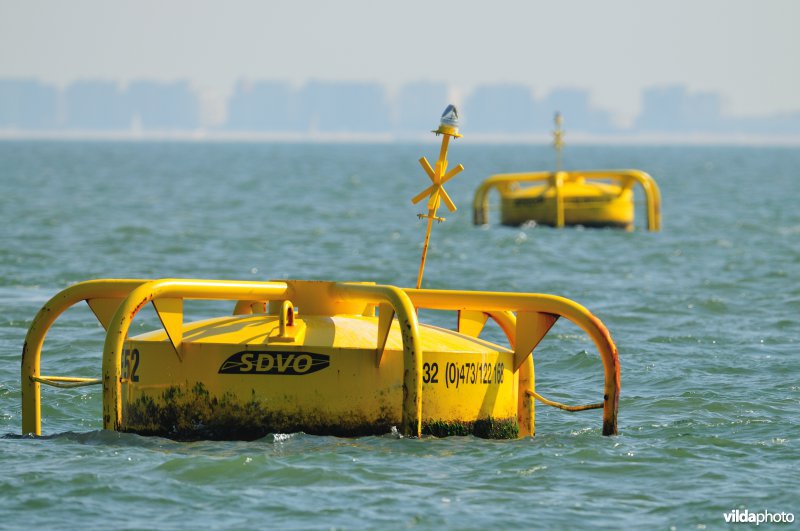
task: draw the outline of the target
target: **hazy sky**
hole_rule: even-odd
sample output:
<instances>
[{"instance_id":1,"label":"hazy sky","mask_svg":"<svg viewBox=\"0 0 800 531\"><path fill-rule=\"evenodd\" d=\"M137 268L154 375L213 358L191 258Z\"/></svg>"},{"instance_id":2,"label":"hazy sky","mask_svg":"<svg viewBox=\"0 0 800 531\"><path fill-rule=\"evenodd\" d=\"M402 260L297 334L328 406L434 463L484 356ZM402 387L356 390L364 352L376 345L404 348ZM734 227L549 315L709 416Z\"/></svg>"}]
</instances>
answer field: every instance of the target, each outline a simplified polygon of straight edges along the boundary
<instances>
[{"instance_id":1,"label":"hazy sky","mask_svg":"<svg viewBox=\"0 0 800 531\"><path fill-rule=\"evenodd\" d=\"M218 97L227 96L237 79L282 79L301 84L313 79L377 81L392 89L412 80L446 81L462 96L481 83L516 82L531 86L538 98L556 87L590 88L596 105L629 118L639 110L642 87L680 83L695 91L714 91L723 94L724 112L735 116L800 110L800 0L493 0L471 1L400 0L386 3L376 0L205 1L201 0L76 0L72 1L0 0L0 77L32 77L64 86L77 78L111 79L123 82L135 78L171 80L189 79L200 89Z\"/></svg>"}]
</instances>

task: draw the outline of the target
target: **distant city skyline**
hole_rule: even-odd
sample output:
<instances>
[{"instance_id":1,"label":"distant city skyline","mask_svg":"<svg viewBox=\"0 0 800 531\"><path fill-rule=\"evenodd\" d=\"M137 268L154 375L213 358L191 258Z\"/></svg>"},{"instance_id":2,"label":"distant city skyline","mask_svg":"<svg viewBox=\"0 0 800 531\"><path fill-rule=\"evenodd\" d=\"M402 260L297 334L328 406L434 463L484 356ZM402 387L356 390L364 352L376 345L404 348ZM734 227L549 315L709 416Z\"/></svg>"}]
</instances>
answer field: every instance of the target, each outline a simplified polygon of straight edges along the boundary
<instances>
[{"instance_id":1,"label":"distant city skyline","mask_svg":"<svg viewBox=\"0 0 800 531\"><path fill-rule=\"evenodd\" d=\"M126 83L139 79L167 82L189 81L207 109L228 101L239 80L287 79L296 88L310 83L339 81L380 83L392 95L404 85L416 81L447 83L458 100L485 84L513 84L534 87L536 99L543 99L558 87L589 91L592 106L609 111L617 124L630 127L642 111L644 90L650 87L683 86L691 93L717 93L723 115L753 117L800 111L800 76L796 65L800 52L800 33L794 28L800 17L800 2L789 0L673 0L665 3L628 0L549 2L530 0L499 0L491 4L470 0L450 4L417 0L394 4L355 0L327 1L179 0L168 2L83 0L79 2L0 0L0 78L32 78L64 89L77 80L96 79Z\"/></svg>"},{"instance_id":2,"label":"distant city skyline","mask_svg":"<svg viewBox=\"0 0 800 531\"><path fill-rule=\"evenodd\" d=\"M444 105L451 100L453 89L443 82L417 81L400 86L393 94L378 82L314 81L298 87L284 80L239 81L230 97L224 101L221 116L210 116L208 103L188 81L166 82L151 80L133 80L127 83L104 80L77 80L63 89L34 79L0 79L0 136L15 138L32 134L107 135L136 138L153 134L226 136L244 134L276 138L321 139L355 135L360 138L414 138L430 130ZM555 112L564 115L567 131L595 139L654 134L680 141L702 138L711 139L772 138L794 143L800 141L800 111L753 117L734 117L723 112L720 95L712 92L695 93L678 84L643 89L643 108L630 125L618 125L609 110L594 105L588 89L556 88L540 99L532 87L510 83L479 84L459 102L462 126L474 138L543 138L552 131Z\"/></svg>"}]
</instances>

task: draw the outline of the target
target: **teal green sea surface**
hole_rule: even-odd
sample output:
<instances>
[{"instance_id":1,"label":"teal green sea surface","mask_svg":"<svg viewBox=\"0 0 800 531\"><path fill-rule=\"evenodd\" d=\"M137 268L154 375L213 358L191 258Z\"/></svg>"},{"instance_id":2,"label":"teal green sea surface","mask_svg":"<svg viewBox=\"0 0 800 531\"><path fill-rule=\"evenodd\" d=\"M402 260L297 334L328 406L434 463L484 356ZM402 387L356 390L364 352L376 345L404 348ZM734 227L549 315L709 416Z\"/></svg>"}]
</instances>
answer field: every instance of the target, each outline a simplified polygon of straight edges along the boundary
<instances>
[{"instance_id":1,"label":"teal green sea surface","mask_svg":"<svg viewBox=\"0 0 800 531\"><path fill-rule=\"evenodd\" d=\"M21 437L20 356L26 332L41 304L71 283L96 278L329 279L414 286L425 230L410 199L430 183L416 160L436 157L439 142L432 135L430 143L399 145L175 142L0 141L0 528L172 529L355 528L715 529L724 527L730 510L800 514L800 149L787 147L569 146L564 154L567 168L639 168L655 176L663 195L662 232L502 227L495 209L487 227L471 226L472 193L492 173L552 168L554 157L548 146L451 144L450 161L467 167L447 188L459 209L434 229L423 286L431 288L549 293L575 299L604 321L618 346L623 375L618 437L602 437L600 411L569 413L538 405L535 438L503 441L464 437L408 439L392 435L348 439L291 433L245 442L183 442L102 431L100 387L43 390L43 437ZM537 390L549 398L575 404L601 400L602 369L596 350L580 329L560 321L535 352ZM99 377L103 331L88 309L75 307L59 320L44 345L43 373ZM200 303L187 318L230 313L230 305ZM158 325L145 314L133 327L143 331ZM643 225L643 205L638 204L637 225ZM455 317L433 316L452 327Z\"/></svg>"}]
</instances>

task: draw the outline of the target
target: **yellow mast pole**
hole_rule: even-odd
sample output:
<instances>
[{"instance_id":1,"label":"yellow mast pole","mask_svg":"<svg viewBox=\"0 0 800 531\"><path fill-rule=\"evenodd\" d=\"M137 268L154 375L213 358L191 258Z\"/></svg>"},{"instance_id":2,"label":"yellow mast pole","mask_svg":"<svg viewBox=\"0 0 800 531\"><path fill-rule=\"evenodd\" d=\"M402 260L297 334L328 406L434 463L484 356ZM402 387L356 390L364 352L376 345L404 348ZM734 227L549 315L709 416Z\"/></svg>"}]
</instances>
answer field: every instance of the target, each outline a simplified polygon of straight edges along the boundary
<instances>
[{"instance_id":1,"label":"yellow mast pole","mask_svg":"<svg viewBox=\"0 0 800 531\"><path fill-rule=\"evenodd\" d=\"M560 173L562 164L562 149L564 144L563 139L564 133L562 129L563 119L560 112L555 112L554 121L556 127L553 133L553 145L556 151L556 171Z\"/></svg>"},{"instance_id":2,"label":"yellow mast pole","mask_svg":"<svg viewBox=\"0 0 800 531\"><path fill-rule=\"evenodd\" d=\"M430 238L432 228L433 218L429 211L426 233L423 248L420 265L419 267L416 285L416 289L420 289L423 275Z\"/></svg>"},{"instance_id":3,"label":"yellow mast pole","mask_svg":"<svg viewBox=\"0 0 800 531\"><path fill-rule=\"evenodd\" d=\"M434 169L430 165L426 158L422 157L419 161L433 183L411 200L414 205L428 196L428 214L417 214L420 219L427 218L427 226L416 286L418 290L421 286L432 229L433 221L444 222L445 218L437 217L437 210L442 200L451 212L455 211L456 207L442 185L463 170L463 166L460 164L447 173L447 152L451 136L457 138L463 136L458 133L458 111L454 105L448 105L441 117L440 127L432 132L443 135L439 156Z\"/></svg>"},{"instance_id":4,"label":"yellow mast pole","mask_svg":"<svg viewBox=\"0 0 800 531\"><path fill-rule=\"evenodd\" d=\"M563 118L560 112L555 112L554 121L556 127L553 133L553 145L556 151L556 171L554 175L553 184L555 188L556 209L555 216L555 226L562 229L565 223L564 216L563 190L564 176L561 172L562 170L562 149L564 144L563 139L564 133L562 129Z\"/></svg>"}]
</instances>

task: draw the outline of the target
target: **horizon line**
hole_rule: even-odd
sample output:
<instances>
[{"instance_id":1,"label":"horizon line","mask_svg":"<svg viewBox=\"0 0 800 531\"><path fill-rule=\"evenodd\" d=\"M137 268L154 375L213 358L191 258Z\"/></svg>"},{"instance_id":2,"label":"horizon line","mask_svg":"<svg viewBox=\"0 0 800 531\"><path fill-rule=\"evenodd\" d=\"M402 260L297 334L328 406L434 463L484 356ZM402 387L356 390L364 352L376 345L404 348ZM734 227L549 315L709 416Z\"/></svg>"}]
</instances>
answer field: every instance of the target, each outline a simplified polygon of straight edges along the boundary
<instances>
[{"instance_id":1,"label":"horizon line","mask_svg":"<svg viewBox=\"0 0 800 531\"><path fill-rule=\"evenodd\" d=\"M283 133L220 131L200 128L193 130L167 131L108 131L104 132L75 130L67 131L31 131L0 129L0 141L77 141L146 142L156 141L175 142L212 142L293 143L326 144L365 144L420 143L429 140L430 132L416 134L380 133L337 133L333 132L293 133ZM751 146L800 147L800 135L718 134L692 133L605 134L573 133L569 139L569 145L594 145L665 146L670 145L685 146ZM523 144L534 145L552 145L552 135L547 133L533 134L518 134L470 133L458 142L472 144L507 145Z\"/></svg>"}]
</instances>

